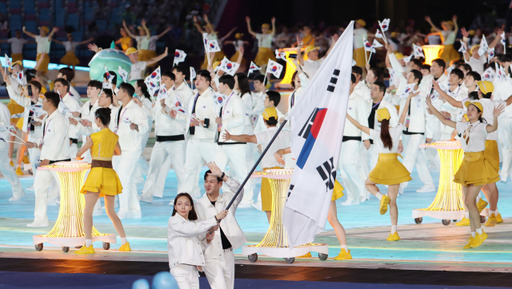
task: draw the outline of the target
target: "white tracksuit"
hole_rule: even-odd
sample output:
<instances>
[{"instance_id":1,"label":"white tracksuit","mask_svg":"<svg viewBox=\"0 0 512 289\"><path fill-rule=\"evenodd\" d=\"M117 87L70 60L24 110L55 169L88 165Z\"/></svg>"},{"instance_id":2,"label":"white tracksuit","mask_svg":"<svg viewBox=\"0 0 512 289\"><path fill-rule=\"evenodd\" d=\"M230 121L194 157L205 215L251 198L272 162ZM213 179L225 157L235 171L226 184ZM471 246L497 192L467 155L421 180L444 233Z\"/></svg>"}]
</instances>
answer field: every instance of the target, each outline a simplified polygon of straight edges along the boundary
<instances>
[{"instance_id":1,"label":"white tracksuit","mask_svg":"<svg viewBox=\"0 0 512 289\"><path fill-rule=\"evenodd\" d=\"M9 200L13 201L18 200L24 196L24 192L22 188L21 184L14 170L9 162L8 151L8 143L6 142L9 138L8 126L10 125L10 113L6 105L0 102L0 136L4 141L0 141L0 155L3 157L0 157L0 171L6 179L10 184L12 188L12 193L13 197Z\"/></svg>"},{"instance_id":2,"label":"white tracksuit","mask_svg":"<svg viewBox=\"0 0 512 289\"><path fill-rule=\"evenodd\" d=\"M502 161L502 166L500 172L501 181L507 181L512 175L512 106L507 106L503 112L499 117L498 124L498 143L501 153L500 158ZM506 81L496 82L495 80L494 85L493 100L506 100L510 96L512 89L512 81L508 76Z\"/></svg>"},{"instance_id":3,"label":"white tracksuit","mask_svg":"<svg viewBox=\"0 0 512 289\"><path fill-rule=\"evenodd\" d=\"M81 113L81 109L82 103L75 98L68 92L65 96L61 98L59 105L59 111L64 114L69 118L74 118L71 113L76 112ZM69 139L72 143L70 145L69 154L69 158L74 159L78 150L77 144L79 135L77 125L69 124L69 128L68 135Z\"/></svg>"},{"instance_id":4,"label":"white tracksuit","mask_svg":"<svg viewBox=\"0 0 512 289\"><path fill-rule=\"evenodd\" d=\"M120 218L141 218L141 213L140 204L138 200L135 176L135 172L137 164L142 153L142 149L141 145L143 136L147 132L148 128L147 116L139 105L131 100L126 106L121 108L118 120L118 128L116 133L119 135L119 144L121 148L121 156L114 156L113 161L114 168L119 176L124 191L119 196L119 210L118 214ZM130 128L131 123L138 125L138 131Z\"/></svg>"}]
</instances>

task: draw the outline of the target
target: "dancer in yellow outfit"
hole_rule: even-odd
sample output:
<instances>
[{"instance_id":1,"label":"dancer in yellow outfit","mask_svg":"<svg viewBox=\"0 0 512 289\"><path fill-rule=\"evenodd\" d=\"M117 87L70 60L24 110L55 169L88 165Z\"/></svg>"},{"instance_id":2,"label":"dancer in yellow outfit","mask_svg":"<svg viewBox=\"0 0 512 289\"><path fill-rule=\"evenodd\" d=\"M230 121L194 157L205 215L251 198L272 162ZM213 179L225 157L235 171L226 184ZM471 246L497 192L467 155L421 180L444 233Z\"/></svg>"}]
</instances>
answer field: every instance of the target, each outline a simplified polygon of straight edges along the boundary
<instances>
[{"instance_id":1,"label":"dancer in yellow outfit","mask_svg":"<svg viewBox=\"0 0 512 289\"><path fill-rule=\"evenodd\" d=\"M380 200L380 214L385 214L390 206L391 232L387 239L389 241L396 241L400 240L397 230L398 209L396 201L400 184L411 180L410 173L398 159L398 148L400 136L403 129L403 125L408 109L404 109L400 117L398 125L394 127L389 127L390 119L390 114L387 108L381 108L376 111L377 119L381 125L381 131L371 129L362 125L348 114L346 115L347 119L359 129L370 136L375 142L376 148L379 153L377 164L369 174L366 184L366 189ZM388 195L382 195L376 185L377 184L388 185ZM419 93L413 93L406 102L405 107L409 107L410 99Z\"/></svg>"},{"instance_id":2,"label":"dancer in yellow outfit","mask_svg":"<svg viewBox=\"0 0 512 289\"><path fill-rule=\"evenodd\" d=\"M464 152L464 158L459 168L454 177L454 181L461 184L465 204L469 212L471 235L467 244L462 248L466 249L478 247L486 240L487 234L481 229L480 216L476 203L476 199L481 189L482 185L493 183L499 180L499 175L496 167L491 164L485 157L485 145L487 134L496 131L498 124L498 117L504 109L504 105L497 106L493 111L493 120L492 125L483 121L482 116L484 111L483 106L480 102L474 102L466 101L464 105L467 109L467 116L468 122L455 122L445 118L432 104L430 98L427 98L427 105L429 110L444 124L454 128L462 134L461 144Z\"/></svg>"},{"instance_id":3,"label":"dancer in yellow outfit","mask_svg":"<svg viewBox=\"0 0 512 289\"><path fill-rule=\"evenodd\" d=\"M252 36L258 40L258 51L256 56L254 60L254 63L261 67L263 72L267 64L269 59L276 60L274 52L272 49L272 40L274 36L275 32L275 17L271 17L272 28L270 31L270 25L267 23L262 24L261 29L262 33L256 33L252 30L249 15L246 18L247 27L248 31Z\"/></svg>"},{"instance_id":4,"label":"dancer in yellow outfit","mask_svg":"<svg viewBox=\"0 0 512 289\"><path fill-rule=\"evenodd\" d=\"M456 61L460 59L460 55L454 47L454 44L458 30L457 20L457 16L455 14L451 20L441 22L442 30L435 26L431 20L430 16L426 16L425 19L432 27L435 31L441 33L442 37L443 48L439 56L441 58L445 61L448 66L451 64L451 61Z\"/></svg>"},{"instance_id":5,"label":"dancer in yellow outfit","mask_svg":"<svg viewBox=\"0 0 512 289\"><path fill-rule=\"evenodd\" d=\"M99 197L105 196L105 205L107 214L114 225L117 232L121 238L122 246L118 249L121 251L131 251L130 246L126 239L126 235L122 224L114 209L115 196L122 192L122 186L118 176L112 167L112 155L121 155L121 149L118 142L119 137L108 128L111 112L109 108L99 108L95 113L95 123L102 130L91 135L81 149L77 153L77 159L80 159L83 153L90 149L92 158L91 166L91 170L87 178L81 191L85 196L84 223L85 236L86 240L85 245L79 250L74 253L79 254L95 254L92 244L92 234L93 220L92 216L95 205Z\"/></svg>"}]
</instances>

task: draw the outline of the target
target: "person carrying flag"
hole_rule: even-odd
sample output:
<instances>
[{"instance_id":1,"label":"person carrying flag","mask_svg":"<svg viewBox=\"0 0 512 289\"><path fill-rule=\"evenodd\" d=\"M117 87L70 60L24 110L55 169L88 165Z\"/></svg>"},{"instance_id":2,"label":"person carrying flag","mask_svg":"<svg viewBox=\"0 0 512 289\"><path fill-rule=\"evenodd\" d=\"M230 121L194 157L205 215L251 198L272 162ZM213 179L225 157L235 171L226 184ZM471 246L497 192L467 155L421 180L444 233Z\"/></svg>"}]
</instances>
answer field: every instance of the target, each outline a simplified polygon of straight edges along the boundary
<instances>
[{"instance_id":1,"label":"person carrying flag","mask_svg":"<svg viewBox=\"0 0 512 289\"><path fill-rule=\"evenodd\" d=\"M380 125L380 129L372 129L362 125L349 114L346 115L347 119L355 126L370 136L379 155L377 163L370 173L366 183L366 187L370 193L377 197L380 201L380 215L386 214L389 204L390 210L391 228L391 232L387 239L389 241L398 241L400 238L397 232L398 209L396 201L400 184L411 180L410 173L398 159L398 146L400 137L403 129L403 125L408 109L404 109L396 127L390 127L391 119L390 111L385 107L377 110L375 114ZM387 195L382 195L376 184L388 185L388 191ZM407 108L411 99L416 94L411 94L408 98L406 105Z\"/></svg>"},{"instance_id":2,"label":"person carrying flag","mask_svg":"<svg viewBox=\"0 0 512 289\"><path fill-rule=\"evenodd\" d=\"M203 36L203 43L206 41L217 41L220 47L224 42L236 29L236 27L232 28L229 32L219 39L217 30L215 31L214 27L209 20L207 14L203 15L203 20L205 21L205 25L202 28L196 15L193 18L194 24L196 28ZM200 69L206 69L210 63L211 64L217 61L221 61L225 56L222 50L214 53L209 62L208 61L208 51L205 51L205 57L203 62Z\"/></svg>"}]
</instances>

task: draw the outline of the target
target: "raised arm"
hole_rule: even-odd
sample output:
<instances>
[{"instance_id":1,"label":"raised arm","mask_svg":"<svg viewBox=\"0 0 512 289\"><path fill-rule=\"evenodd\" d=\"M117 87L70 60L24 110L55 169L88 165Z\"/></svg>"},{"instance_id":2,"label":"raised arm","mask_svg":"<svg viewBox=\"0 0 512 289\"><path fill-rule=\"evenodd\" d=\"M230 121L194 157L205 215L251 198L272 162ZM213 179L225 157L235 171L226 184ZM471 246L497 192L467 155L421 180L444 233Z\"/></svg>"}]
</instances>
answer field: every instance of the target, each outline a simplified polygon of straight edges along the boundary
<instances>
[{"instance_id":1,"label":"raised arm","mask_svg":"<svg viewBox=\"0 0 512 289\"><path fill-rule=\"evenodd\" d=\"M457 19L457 15L453 15L452 18L452 20L454 24L454 33L457 34L459 28L458 26Z\"/></svg>"},{"instance_id":2,"label":"raised arm","mask_svg":"<svg viewBox=\"0 0 512 289\"><path fill-rule=\"evenodd\" d=\"M161 33L157 35L157 39L161 38L162 37L170 31L172 30L172 27L168 25L166 29Z\"/></svg>"},{"instance_id":3,"label":"raised arm","mask_svg":"<svg viewBox=\"0 0 512 289\"><path fill-rule=\"evenodd\" d=\"M431 20L430 16L425 16L425 20L431 25L434 30L436 30L436 32L441 32L441 30L437 27L435 26Z\"/></svg>"},{"instance_id":4,"label":"raised arm","mask_svg":"<svg viewBox=\"0 0 512 289\"><path fill-rule=\"evenodd\" d=\"M219 39L219 43L224 43L224 40L228 38L237 28L236 26L232 28L229 32Z\"/></svg>"},{"instance_id":5,"label":"raised arm","mask_svg":"<svg viewBox=\"0 0 512 289\"><path fill-rule=\"evenodd\" d=\"M193 16L193 18L194 24L196 28L201 34L205 33L205 32L200 25L198 20L197 17L198 16Z\"/></svg>"},{"instance_id":6,"label":"raised arm","mask_svg":"<svg viewBox=\"0 0 512 289\"><path fill-rule=\"evenodd\" d=\"M23 33L24 33L30 37L31 37L35 39L36 37L36 35L28 31L27 31L25 26L24 25L22 29Z\"/></svg>"},{"instance_id":7,"label":"raised arm","mask_svg":"<svg viewBox=\"0 0 512 289\"><path fill-rule=\"evenodd\" d=\"M504 24L502 27L497 29L496 33L496 37L494 38L493 42L489 44L489 47L490 49L495 48L500 41L501 37L502 32L503 34L504 28Z\"/></svg>"},{"instance_id":8,"label":"raised arm","mask_svg":"<svg viewBox=\"0 0 512 289\"><path fill-rule=\"evenodd\" d=\"M370 128L367 127L362 125L356 120L347 113L346 116L346 117L352 124L365 133L369 135L370 135Z\"/></svg>"},{"instance_id":9,"label":"raised arm","mask_svg":"<svg viewBox=\"0 0 512 289\"><path fill-rule=\"evenodd\" d=\"M80 45L87 44L93 41L95 39L91 37L91 38L88 39L80 42L77 42L77 45Z\"/></svg>"},{"instance_id":10,"label":"raised arm","mask_svg":"<svg viewBox=\"0 0 512 289\"><path fill-rule=\"evenodd\" d=\"M275 23L276 19L277 18L273 17L271 18L272 32L272 33L270 34L275 35L276 30L276 26Z\"/></svg>"},{"instance_id":11,"label":"raised arm","mask_svg":"<svg viewBox=\"0 0 512 289\"><path fill-rule=\"evenodd\" d=\"M52 39L55 33L58 32L59 28L58 30L58 27L53 27L53 28L49 35L48 34L48 38L50 41L54 40Z\"/></svg>"},{"instance_id":12,"label":"raised arm","mask_svg":"<svg viewBox=\"0 0 512 289\"><path fill-rule=\"evenodd\" d=\"M134 40L136 37L137 36L133 34L131 30L130 30L126 24L125 20L123 20L123 27L127 33L129 37L133 38Z\"/></svg>"},{"instance_id":13,"label":"raised arm","mask_svg":"<svg viewBox=\"0 0 512 289\"><path fill-rule=\"evenodd\" d=\"M413 97L414 97L420 92L415 92L417 93L411 93L408 97L404 105L404 108L401 115L400 114L399 123L403 125L407 114L409 110L409 105L412 98Z\"/></svg>"},{"instance_id":14,"label":"raised arm","mask_svg":"<svg viewBox=\"0 0 512 289\"><path fill-rule=\"evenodd\" d=\"M246 16L245 20L246 19L248 33L252 35L254 37L258 36L257 35L252 29L251 27L250 18L249 16Z\"/></svg>"},{"instance_id":15,"label":"raised arm","mask_svg":"<svg viewBox=\"0 0 512 289\"><path fill-rule=\"evenodd\" d=\"M439 93L440 97L441 97L454 107L459 108L464 108L463 104L461 101L457 101L457 100L450 96L441 89L438 82L434 80L432 80L432 83L435 90Z\"/></svg>"},{"instance_id":16,"label":"raised arm","mask_svg":"<svg viewBox=\"0 0 512 289\"><path fill-rule=\"evenodd\" d=\"M444 117L432 104L431 99L428 95L426 99L427 106L431 113L435 116L444 124L453 128L457 127L456 126L456 123L453 121Z\"/></svg>"},{"instance_id":17,"label":"raised arm","mask_svg":"<svg viewBox=\"0 0 512 289\"><path fill-rule=\"evenodd\" d=\"M302 50L303 44L302 40L298 34L297 33L296 39L297 37L297 58L296 58L299 65L304 65L304 60L302 54Z\"/></svg>"},{"instance_id":18,"label":"raised arm","mask_svg":"<svg viewBox=\"0 0 512 289\"><path fill-rule=\"evenodd\" d=\"M493 115L493 123L492 125L488 124L486 127L486 129L488 133L496 131L498 126L498 116L502 113L505 108L505 106L506 105L502 104L494 108Z\"/></svg>"},{"instance_id":19,"label":"raised arm","mask_svg":"<svg viewBox=\"0 0 512 289\"><path fill-rule=\"evenodd\" d=\"M333 36L331 38L332 42L324 57L328 57L327 56L330 52L339 38L339 35L337 34L333 34Z\"/></svg>"},{"instance_id":20,"label":"raised arm","mask_svg":"<svg viewBox=\"0 0 512 289\"><path fill-rule=\"evenodd\" d=\"M465 29L467 28L463 27L461 29L461 33L463 37L463 42L466 48L466 50L463 54L464 59L467 63L469 61L471 56L470 54L468 42L469 40L469 32Z\"/></svg>"},{"instance_id":21,"label":"raised arm","mask_svg":"<svg viewBox=\"0 0 512 289\"><path fill-rule=\"evenodd\" d=\"M151 59L146 62L146 66L152 66L157 63L164 58L168 56L168 49L166 46L165 52Z\"/></svg>"},{"instance_id":22,"label":"raised arm","mask_svg":"<svg viewBox=\"0 0 512 289\"><path fill-rule=\"evenodd\" d=\"M146 27L146 23L145 19L142 19L141 21L141 25L143 28L146 34L146 37L149 38L151 37L151 33L147 26Z\"/></svg>"},{"instance_id":23,"label":"raised arm","mask_svg":"<svg viewBox=\"0 0 512 289\"><path fill-rule=\"evenodd\" d=\"M240 46L238 50L239 52L238 59L237 57L236 63L238 63L240 65L243 59L243 57L245 49L243 45L241 46Z\"/></svg>"}]
</instances>

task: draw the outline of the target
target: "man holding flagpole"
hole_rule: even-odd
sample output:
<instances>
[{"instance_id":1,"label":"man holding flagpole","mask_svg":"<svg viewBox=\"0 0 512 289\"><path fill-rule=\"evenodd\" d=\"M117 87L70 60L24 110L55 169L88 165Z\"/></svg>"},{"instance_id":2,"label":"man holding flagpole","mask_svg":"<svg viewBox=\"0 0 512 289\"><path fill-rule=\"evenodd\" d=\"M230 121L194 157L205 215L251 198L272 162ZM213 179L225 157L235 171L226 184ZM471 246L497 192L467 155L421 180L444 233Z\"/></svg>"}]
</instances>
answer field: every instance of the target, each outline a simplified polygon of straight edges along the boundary
<instances>
[{"instance_id":1,"label":"man holding flagpole","mask_svg":"<svg viewBox=\"0 0 512 289\"><path fill-rule=\"evenodd\" d=\"M326 222L334 186L339 155L341 145L349 95L352 64L352 55L354 32L353 26L355 22L351 22L332 50L306 90L295 106L291 117L294 124L292 128L292 154L296 157L297 161L294 174L292 178L287 201L285 205L283 216L283 222L288 233L290 246L296 246L313 241L316 234L324 230Z\"/></svg>"}]
</instances>

